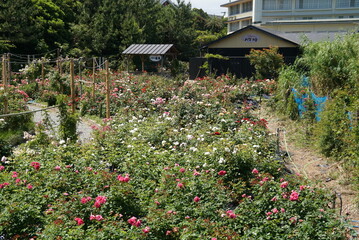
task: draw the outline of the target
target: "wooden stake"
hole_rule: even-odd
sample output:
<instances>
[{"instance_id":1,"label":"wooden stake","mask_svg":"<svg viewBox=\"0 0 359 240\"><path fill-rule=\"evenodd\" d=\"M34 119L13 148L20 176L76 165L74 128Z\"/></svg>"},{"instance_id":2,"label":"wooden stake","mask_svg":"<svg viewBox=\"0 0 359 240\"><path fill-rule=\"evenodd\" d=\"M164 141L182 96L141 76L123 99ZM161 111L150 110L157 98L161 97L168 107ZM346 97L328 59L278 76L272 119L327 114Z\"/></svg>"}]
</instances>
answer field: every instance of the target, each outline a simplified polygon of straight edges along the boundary
<instances>
[{"instance_id":1,"label":"wooden stake","mask_svg":"<svg viewBox=\"0 0 359 240\"><path fill-rule=\"evenodd\" d=\"M109 64L107 60L105 61L106 77L106 118L109 119L110 117L110 89L109 72Z\"/></svg>"},{"instance_id":2,"label":"wooden stake","mask_svg":"<svg viewBox=\"0 0 359 240\"><path fill-rule=\"evenodd\" d=\"M93 83L92 90L92 98L95 99L95 80L96 66L95 67L96 61L94 56L93 61L93 70L92 79Z\"/></svg>"},{"instance_id":3,"label":"wooden stake","mask_svg":"<svg viewBox=\"0 0 359 240\"><path fill-rule=\"evenodd\" d=\"M7 56L7 69L6 74L7 72L6 76L7 80L7 84L9 85L11 81L11 66L10 57L10 53L8 53Z\"/></svg>"},{"instance_id":4,"label":"wooden stake","mask_svg":"<svg viewBox=\"0 0 359 240\"><path fill-rule=\"evenodd\" d=\"M7 66L6 59L6 55L4 54L2 58L2 80L4 87L4 114L6 114L8 113L8 109L7 92L7 76L6 72Z\"/></svg>"},{"instance_id":5,"label":"wooden stake","mask_svg":"<svg viewBox=\"0 0 359 240\"><path fill-rule=\"evenodd\" d=\"M44 58L42 58L41 63L41 70L42 84L43 89L45 86L45 77L44 62Z\"/></svg>"},{"instance_id":6,"label":"wooden stake","mask_svg":"<svg viewBox=\"0 0 359 240\"><path fill-rule=\"evenodd\" d=\"M74 73L74 61L72 58L70 61L70 73L71 77L70 80L71 96L72 112L74 115L75 111L75 90Z\"/></svg>"}]
</instances>

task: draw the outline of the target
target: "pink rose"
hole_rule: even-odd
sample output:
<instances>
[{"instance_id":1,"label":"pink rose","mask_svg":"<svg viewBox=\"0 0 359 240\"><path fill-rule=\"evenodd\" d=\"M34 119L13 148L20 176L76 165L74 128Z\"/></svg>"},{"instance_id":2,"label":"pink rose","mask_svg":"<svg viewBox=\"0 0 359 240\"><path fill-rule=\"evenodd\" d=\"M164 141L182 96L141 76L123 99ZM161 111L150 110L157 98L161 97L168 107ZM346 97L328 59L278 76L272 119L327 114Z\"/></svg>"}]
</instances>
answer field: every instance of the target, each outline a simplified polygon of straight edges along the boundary
<instances>
[{"instance_id":1,"label":"pink rose","mask_svg":"<svg viewBox=\"0 0 359 240\"><path fill-rule=\"evenodd\" d=\"M299 195L296 191L292 191L292 192L289 199L291 200L289 201L297 201L299 197Z\"/></svg>"},{"instance_id":2,"label":"pink rose","mask_svg":"<svg viewBox=\"0 0 359 240\"><path fill-rule=\"evenodd\" d=\"M40 163L38 162L31 162L30 166L32 166L35 170L39 170L40 168Z\"/></svg>"},{"instance_id":3,"label":"pink rose","mask_svg":"<svg viewBox=\"0 0 359 240\"><path fill-rule=\"evenodd\" d=\"M28 184L27 187L30 191L31 190L33 189L33 186L30 184Z\"/></svg>"},{"instance_id":4,"label":"pink rose","mask_svg":"<svg viewBox=\"0 0 359 240\"><path fill-rule=\"evenodd\" d=\"M121 182L129 182L130 180L130 178L128 174L127 174L124 176L120 175L116 178Z\"/></svg>"},{"instance_id":5,"label":"pink rose","mask_svg":"<svg viewBox=\"0 0 359 240\"><path fill-rule=\"evenodd\" d=\"M186 170L183 168L182 167L179 171L182 173L184 173Z\"/></svg>"},{"instance_id":6,"label":"pink rose","mask_svg":"<svg viewBox=\"0 0 359 240\"><path fill-rule=\"evenodd\" d=\"M57 171L60 171L61 169L61 167L60 166L56 166L53 168Z\"/></svg>"},{"instance_id":7,"label":"pink rose","mask_svg":"<svg viewBox=\"0 0 359 240\"><path fill-rule=\"evenodd\" d=\"M227 172L223 170L222 170L218 172L218 175L222 175L220 176L226 175Z\"/></svg>"},{"instance_id":8,"label":"pink rose","mask_svg":"<svg viewBox=\"0 0 359 240\"><path fill-rule=\"evenodd\" d=\"M4 166L0 166L0 171L4 170L6 168Z\"/></svg>"},{"instance_id":9,"label":"pink rose","mask_svg":"<svg viewBox=\"0 0 359 240\"><path fill-rule=\"evenodd\" d=\"M273 208L275 209L272 209L272 212L275 214L279 212L277 208Z\"/></svg>"},{"instance_id":10,"label":"pink rose","mask_svg":"<svg viewBox=\"0 0 359 240\"><path fill-rule=\"evenodd\" d=\"M150 227L146 226L143 230L142 228L143 233L144 233L146 234L150 232Z\"/></svg>"},{"instance_id":11,"label":"pink rose","mask_svg":"<svg viewBox=\"0 0 359 240\"><path fill-rule=\"evenodd\" d=\"M286 188L288 186L288 182L282 182L280 185L281 188Z\"/></svg>"},{"instance_id":12,"label":"pink rose","mask_svg":"<svg viewBox=\"0 0 359 240\"><path fill-rule=\"evenodd\" d=\"M179 188L183 188L184 186L184 184L182 183L178 183L177 186Z\"/></svg>"},{"instance_id":13,"label":"pink rose","mask_svg":"<svg viewBox=\"0 0 359 240\"><path fill-rule=\"evenodd\" d=\"M81 225L85 223L84 222L83 220L84 219L78 218L73 219L77 222L77 225Z\"/></svg>"},{"instance_id":14,"label":"pink rose","mask_svg":"<svg viewBox=\"0 0 359 240\"><path fill-rule=\"evenodd\" d=\"M137 218L135 217L130 217L132 218L128 219L128 223L131 225L133 225L137 222Z\"/></svg>"},{"instance_id":15,"label":"pink rose","mask_svg":"<svg viewBox=\"0 0 359 240\"><path fill-rule=\"evenodd\" d=\"M258 174L260 172L255 168L252 170L252 174Z\"/></svg>"},{"instance_id":16,"label":"pink rose","mask_svg":"<svg viewBox=\"0 0 359 240\"><path fill-rule=\"evenodd\" d=\"M93 198L90 197L84 197L81 199L81 203L84 204L88 202Z\"/></svg>"},{"instance_id":17,"label":"pink rose","mask_svg":"<svg viewBox=\"0 0 359 240\"><path fill-rule=\"evenodd\" d=\"M281 208L281 212L284 213L285 211L285 209L283 208Z\"/></svg>"},{"instance_id":18,"label":"pink rose","mask_svg":"<svg viewBox=\"0 0 359 240\"><path fill-rule=\"evenodd\" d=\"M193 201L195 202L199 202L201 199L197 196L195 197L194 197Z\"/></svg>"}]
</instances>

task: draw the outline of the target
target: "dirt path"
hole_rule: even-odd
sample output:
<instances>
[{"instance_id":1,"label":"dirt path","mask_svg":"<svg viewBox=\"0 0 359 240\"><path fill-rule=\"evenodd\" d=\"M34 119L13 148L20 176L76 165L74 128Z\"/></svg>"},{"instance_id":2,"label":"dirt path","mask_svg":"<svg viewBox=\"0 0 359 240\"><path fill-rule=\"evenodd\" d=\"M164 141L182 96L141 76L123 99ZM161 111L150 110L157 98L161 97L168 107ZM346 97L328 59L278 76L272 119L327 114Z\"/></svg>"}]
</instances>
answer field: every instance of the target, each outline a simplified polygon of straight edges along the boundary
<instances>
[{"instance_id":1,"label":"dirt path","mask_svg":"<svg viewBox=\"0 0 359 240\"><path fill-rule=\"evenodd\" d=\"M257 112L258 117L266 119L268 122L268 128L272 133L276 133L278 128L280 129L280 144L282 151L286 151L289 152L289 159L286 165L293 172L298 172L305 177L330 190L337 193L337 197L335 203L339 214L341 209L342 215L347 217L352 220L359 220L359 210L358 205L355 201L356 196L359 194L353 190L348 183L349 176L341 167L339 162L332 162L311 148L296 144L290 137L291 134L295 134L298 129L291 128L293 124L288 124L288 120L281 119L273 115L268 107L262 106L260 110ZM353 225L359 225L356 221Z\"/></svg>"},{"instance_id":2,"label":"dirt path","mask_svg":"<svg viewBox=\"0 0 359 240\"><path fill-rule=\"evenodd\" d=\"M92 131L91 125L94 125L91 121L84 119L81 118L77 126L77 131L79 138L83 143L88 142L92 139L91 135ZM59 116L58 118L59 113L57 108L52 108L54 109L49 109L48 112L50 119L53 124L53 127L56 133L58 132ZM40 111L34 113L34 121L35 123L40 122L44 119L44 114ZM36 110L46 107L44 106L39 104L31 103L32 104L28 104L29 110Z\"/></svg>"}]
</instances>

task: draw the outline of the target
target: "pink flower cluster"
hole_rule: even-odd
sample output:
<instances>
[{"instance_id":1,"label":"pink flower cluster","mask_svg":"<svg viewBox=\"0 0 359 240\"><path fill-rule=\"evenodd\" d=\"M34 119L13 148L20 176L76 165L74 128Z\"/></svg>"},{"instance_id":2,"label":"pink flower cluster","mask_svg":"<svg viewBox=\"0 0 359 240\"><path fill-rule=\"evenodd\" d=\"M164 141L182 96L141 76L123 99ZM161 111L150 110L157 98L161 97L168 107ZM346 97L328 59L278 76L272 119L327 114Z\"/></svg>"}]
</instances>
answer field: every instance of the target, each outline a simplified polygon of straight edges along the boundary
<instances>
[{"instance_id":1,"label":"pink flower cluster","mask_svg":"<svg viewBox=\"0 0 359 240\"><path fill-rule=\"evenodd\" d=\"M226 212L226 216L228 216L228 217L233 219L236 218L236 214L231 210L229 210Z\"/></svg>"},{"instance_id":2,"label":"pink flower cluster","mask_svg":"<svg viewBox=\"0 0 359 240\"><path fill-rule=\"evenodd\" d=\"M90 218L90 220L95 220L100 221L104 219L101 215L92 215L91 213Z\"/></svg>"},{"instance_id":3,"label":"pink flower cluster","mask_svg":"<svg viewBox=\"0 0 359 240\"><path fill-rule=\"evenodd\" d=\"M99 208L105 203L106 203L107 199L105 196L99 196L97 197L96 197L94 205L94 207Z\"/></svg>"},{"instance_id":4,"label":"pink flower cluster","mask_svg":"<svg viewBox=\"0 0 359 240\"><path fill-rule=\"evenodd\" d=\"M83 220L84 219L78 218L73 219L77 222L77 225L81 225L85 223L84 222Z\"/></svg>"},{"instance_id":5,"label":"pink flower cluster","mask_svg":"<svg viewBox=\"0 0 359 240\"><path fill-rule=\"evenodd\" d=\"M30 166L32 166L35 170L39 170L40 168L40 163L38 162L31 162Z\"/></svg>"},{"instance_id":6,"label":"pink flower cluster","mask_svg":"<svg viewBox=\"0 0 359 240\"><path fill-rule=\"evenodd\" d=\"M125 176L119 175L118 174L117 179L121 182L129 182L130 180L130 178L128 174L125 174Z\"/></svg>"},{"instance_id":7,"label":"pink flower cluster","mask_svg":"<svg viewBox=\"0 0 359 240\"><path fill-rule=\"evenodd\" d=\"M292 192L289 199L291 201L297 201L299 199L299 195L296 191L292 191Z\"/></svg>"},{"instance_id":8,"label":"pink flower cluster","mask_svg":"<svg viewBox=\"0 0 359 240\"><path fill-rule=\"evenodd\" d=\"M88 202L93 198L90 197L84 197L81 199L81 203L84 204Z\"/></svg>"},{"instance_id":9,"label":"pink flower cluster","mask_svg":"<svg viewBox=\"0 0 359 240\"><path fill-rule=\"evenodd\" d=\"M4 188L6 186L10 185L10 184L6 182L2 184L0 184L0 189Z\"/></svg>"},{"instance_id":10,"label":"pink flower cluster","mask_svg":"<svg viewBox=\"0 0 359 240\"><path fill-rule=\"evenodd\" d=\"M137 217L130 217L132 218L128 219L128 223L133 226L140 227L142 225L142 221L141 220L136 218Z\"/></svg>"}]
</instances>

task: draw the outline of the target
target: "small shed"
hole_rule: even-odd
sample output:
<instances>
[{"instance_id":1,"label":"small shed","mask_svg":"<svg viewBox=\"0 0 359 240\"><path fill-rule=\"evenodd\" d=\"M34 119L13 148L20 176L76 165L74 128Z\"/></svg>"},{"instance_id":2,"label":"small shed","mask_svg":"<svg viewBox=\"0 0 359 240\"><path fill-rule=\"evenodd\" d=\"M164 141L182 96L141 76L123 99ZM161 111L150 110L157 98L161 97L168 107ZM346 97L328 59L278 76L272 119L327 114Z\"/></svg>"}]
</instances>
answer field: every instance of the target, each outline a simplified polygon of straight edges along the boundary
<instances>
[{"instance_id":1,"label":"small shed","mask_svg":"<svg viewBox=\"0 0 359 240\"><path fill-rule=\"evenodd\" d=\"M176 48L175 48L173 44L131 44L127 49L122 52L123 55L132 56L140 56L142 64L142 73L145 69L145 57L149 57L151 61L158 62L162 63L161 64L161 69L163 66L163 64L165 60L166 56L170 56L173 58L177 57L178 52Z\"/></svg>"}]
</instances>

